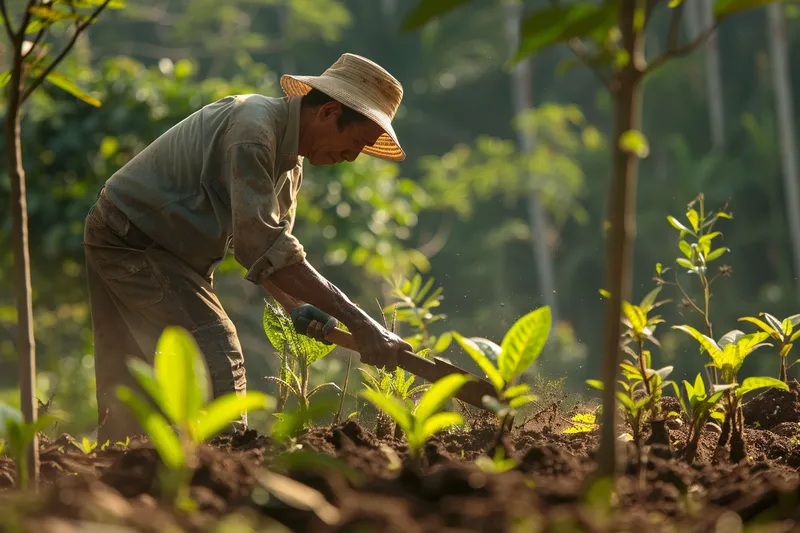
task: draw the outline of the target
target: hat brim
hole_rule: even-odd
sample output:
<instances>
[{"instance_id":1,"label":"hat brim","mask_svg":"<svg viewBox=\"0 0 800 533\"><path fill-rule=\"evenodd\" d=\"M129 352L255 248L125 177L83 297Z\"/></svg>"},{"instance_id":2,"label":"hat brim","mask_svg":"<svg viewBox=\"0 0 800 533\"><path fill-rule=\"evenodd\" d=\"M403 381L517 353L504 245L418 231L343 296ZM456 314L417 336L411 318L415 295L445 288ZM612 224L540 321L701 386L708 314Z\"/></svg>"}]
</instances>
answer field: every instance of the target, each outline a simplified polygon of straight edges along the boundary
<instances>
[{"instance_id":1,"label":"hat brim","mask_svg":"<svg viewBox=\"0 0 800 533\"><path fill-rule=\"evenodd\" d=\"M384 132L372 146L365 146L361 153L383 159L393 161L401 161L405 159L406 155L399 142L391 123L389 116L379 110L379 106L371 103L365 94L360 99L353 90L345 87L340 81L318 76L305 76L283 75L280 80L280 84L286 96L302 96L306 94L313 88L322 92L365 116L377 124Z\"/></svg>"}]
</instances>

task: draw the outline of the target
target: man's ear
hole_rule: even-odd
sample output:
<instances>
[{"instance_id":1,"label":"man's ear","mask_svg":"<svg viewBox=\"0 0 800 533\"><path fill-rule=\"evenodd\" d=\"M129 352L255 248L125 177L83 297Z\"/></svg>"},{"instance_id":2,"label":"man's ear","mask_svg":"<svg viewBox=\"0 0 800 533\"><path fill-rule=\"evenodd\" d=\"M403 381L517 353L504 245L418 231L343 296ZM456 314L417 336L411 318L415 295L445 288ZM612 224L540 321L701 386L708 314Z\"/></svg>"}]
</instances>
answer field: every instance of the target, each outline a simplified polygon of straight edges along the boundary
<instances>
[{"instance_id":1,"label":"man's ear","mask_svg":"<svg viewBox=\"0 0 800 533\"><path fill-rule=\"evenodd\" d=\"M337 120L340 115L342 111L340 102L333 101L327 103L320 107L319 114L320 121Z\"/></svg>"}]
</instances>

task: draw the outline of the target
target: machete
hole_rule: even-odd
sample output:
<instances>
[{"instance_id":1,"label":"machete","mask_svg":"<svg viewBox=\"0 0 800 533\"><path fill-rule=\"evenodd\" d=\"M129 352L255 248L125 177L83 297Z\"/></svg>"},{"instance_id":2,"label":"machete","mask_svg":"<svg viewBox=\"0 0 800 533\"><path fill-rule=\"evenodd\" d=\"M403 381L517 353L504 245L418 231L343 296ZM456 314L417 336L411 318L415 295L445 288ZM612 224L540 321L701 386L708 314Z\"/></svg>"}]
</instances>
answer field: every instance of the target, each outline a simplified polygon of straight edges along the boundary
<instances>
[{"instance_id":1,"label":"machete","mask_svg":"<svg viewBox=\"0 0 800 533\"><path fill-rule=\"evenodd\" d=\"M403 351L398 353L397 362L399 367L432 383L448 375L455 373L465 374L473 377L474 381L467 382L455 396L462 401L482 409L489 410L483 404L482 397L487 396L497 398L496 390L489 382L467 371L450 364L438 358L432 360L421 357L410 351ZM325 336L326 340L345 348L358 352L355 340L351 334L339 328L335 328Z\"/></svg>"}]
</instances>

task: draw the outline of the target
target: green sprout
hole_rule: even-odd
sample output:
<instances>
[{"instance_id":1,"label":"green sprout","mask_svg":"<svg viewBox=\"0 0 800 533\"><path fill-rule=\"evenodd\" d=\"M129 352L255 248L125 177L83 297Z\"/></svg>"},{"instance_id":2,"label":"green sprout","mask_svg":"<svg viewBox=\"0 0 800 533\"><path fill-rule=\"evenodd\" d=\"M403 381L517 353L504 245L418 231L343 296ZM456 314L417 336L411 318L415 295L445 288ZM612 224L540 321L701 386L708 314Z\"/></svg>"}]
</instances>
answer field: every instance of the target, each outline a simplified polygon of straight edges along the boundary
<instances>
[{"instance_id":1,"label":"green sprout","mask_svg":"<svg viewBox=\"0 0 800 533\"><path fill-rule=\"evenodd\" d=\"M777 343L779 349L780 361L779 379L788 385L788 369L800 362L800 358L787 367L786 363L794 343L800 335L800 329L796 331L794 329L800 322L800 314L790 316L781 321L768 313L760 313L764 320L753 317L743 317L738 320L753 323L766 333Z\"/></svg>"},{"instance_id":2,"label":"green sprout","mask_svg":"<svg viewBox=\"0 0 800 533\"><path fill-rule=\"evenodd\" d=\"M392 396L404 403L413 408L414 400L415 396L424 392L430 388L430 384L424 383L420 385L413 386L416 377L412 374L408 374L402 369L398 367L393 372L387 371L381 368L375 368L375 375L365 368L358 368L365 380L363 384L366 389L371 390L383 395ZM402 429L399 425L395 425L395 438L400 438ZM377 433L384 433L380 431Z\"/></svg>"},{"instance_id":3,"label":"green sprout","mask_svg":"<svg viewBox=\"0 0 800 533\"><path fill-rule=\"evenodd\" d=\"M723 422L725 418L724 412L719 410L718 405L724 393L722 389L710 395L708 394L701 374L698 373L693 385L684 380L683 383L689 403L686 403L677 384L673 382L673 388L683 410L689 417L691 421L687 438L687 444L684 450L684 458L690 465L694 461L698 448L700 437L708 419L713 418Z\"/></svg>"},{"instance_id":4,"label":"green sprout","mask_svg":"<svg viewBox=\"0 0 800 533\"><path fill-rule=\"evenodd\" d=\"M119 386L116 392L119 399L126 404L147 434L167 469L163 477L164 494L173 504L192 506L187 494L189 477L196 463L196 449L198 445L214 437L249 410L268 409L274 407L274 400L260 391L250 391L245 395L231 393L218 397L209 403L210 395L207 369L199 348L190 333L181 327L171 326L165 329L158 341L153 368L137 358L128 361L129 370L157 409L126 386Z\"/></svg>"},{"instance_id":5,"label":"green sprout","mask_svg":"<svg viewBox=\"0 0 800 533\"><path fill-rule=\"evenodd\" d=\"M528 404L536 399L535 395L529 394L530 386L524 383L516 384L517 380L539 357L549 336L552 323L551 312L549 306L543 306L523 316L512 325L505 335L500 346L490 340L478 337L466 338L456 332L452 333L456 340L481 369L497 392L497 399L484 396L484 404L497 415L500 422L501 431L515 415L517 409Z\"/></svg>"},{"instance_id":6,"label":"green sprout","mask_svg":"<svg viewBox=\"0 0 800 533\"><path fill-rule=\"evenodd\" d=\"M744 394L758 389L771 387L788 391L788 386L785 382L769 377L748 377L740 385L737 380L737 375L748 355L760 347L772 345L762 342L770 338L766 332L759 332L746 335L738 330L733 330L725 334L718 342L687 325L679 325L672 328L687 333L699 343L702 351L706 352L712 360L705 365L718 371L723 383L712 388L713 393L724 391L725 419L715 453L721 454L730 441L730 460L737 463L747 458L744 430L744 419L741 407L741 400Z\"/></svg>"},{"instance_id":7,"label":"green sprout","mask_svg":"<svg viewBox=\"0 0 800 533\"><path fill-rule=\"evenodd\" d=\"M463 385L470 381L475 380L473 376L462 374L451 374L437 381L425 392L416 405L412 407L409 403L403 402L391 395L368 389L361 392L361 396L391 416L404 432L412 459L419 460L425 443L431 437L437 433L450 427L463 424L464 420L461 414L452 412L437 412L456 395Z\"/></svg>"},{"instance_id":8,"label":"green sprout","mask_svg":"<svg viewBox=\"0 0 800 533\"><path fill-rule=\"evenodd\" d=\"M27 490L29 484L28 471L26 467L26 449L35 436L51 423L58 419L51 415L44 415L29 423L25 421L21 412L5 403L0 402L0 435L4 443L2 451L10 456L16 466L18 486L21 490Z\"/></svg>"},{"instance_id":9,"label":"green sprout","mask_svg":"<svg viewBox=\"0 0 800 533\"><path fill-rule=\"evenodd\" d=\"M391 297L396 301L382 309L384 313L391 312L396 313L396 320L407 324L417 332L403 339L409 342L415 350L432 357L442 353L447 349L452 341L452 332L445 332L438 336L433 335L430 330L431 325L447 317L443 314L435 314L434 309L440 305L443 291L441 287L431 291L434 283L434 278L429 278L424 282L419 273L409 280L399 275L389 280L391 288Z\"/></svg>"},{"instance_id":10,"label":"green sprout","mask_svg":"<svg viewBox=\"0 0 800 533\"><path fill-rule=\"evenodd\" d=\"M475 459L475 465L484 472L489 473L497 473L497 474L509 471L516 467L519 463L515 458L505 456L505 449L502 447L497 447L492 458L491 458L486 455L482 455Z\"/></svg>"},{"instance_id":11,"label":"green sprout","mask_svg":"<svg viewBox=\"0 0 800 533\"><path fill-rule=\"evenodd\" d=\"M279 376L267 376L263 379L279 384L277 411L282 412L290 395L296 399L301 410L308 410L311 398L317 393L329 386L341 393L341 388L334 382L323 383L311 388L309 366L328 355L334 349L333 345L323 343L297 332L290 318L280 306L266 302L263 317L263 324L265 333L273 347L280 351L275 353L280 358L281 364Z\"/></svg>"},{"instance_id":12,"label":"green sprout","mask_svg":"<svg viewBox=\"0 0 800 533\"><path fill-rule=\"evenodd\" d=\"M74 440L70 442L79 449L86 455L90 454L98 447L98 442L94 442L90 441L87 437L84 437L81 442L79 442ZM108 444L107 442L102 449L104 449Z\"/></svg>"}]
</instances>

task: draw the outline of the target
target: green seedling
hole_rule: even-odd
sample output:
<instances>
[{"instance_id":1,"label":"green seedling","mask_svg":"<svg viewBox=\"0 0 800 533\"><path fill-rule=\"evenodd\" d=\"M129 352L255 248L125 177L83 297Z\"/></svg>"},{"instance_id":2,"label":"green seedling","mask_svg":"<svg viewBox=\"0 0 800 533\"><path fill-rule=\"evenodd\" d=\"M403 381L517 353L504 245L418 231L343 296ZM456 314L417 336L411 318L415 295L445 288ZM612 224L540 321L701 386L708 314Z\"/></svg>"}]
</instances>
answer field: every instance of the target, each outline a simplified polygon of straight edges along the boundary
<instances>
[{"instance_id":1,"label":"green seedling","mask_svg":"<svg viewBox=\"0 0 800 533\"><path fill-rule=\"evenodd\" d=\"M396 320L406 324L415 330L414 334L403 338L412 345L414 351L432 357L442 353L447 349L452 341L452 332L445 332L438 336L434 335L430 330L433 324L446 318L445 314L438 314L433 311L441 304L443 288L439 287L431 291L435 279L429 278L425 282L418 273L410 280L400 276L388 280L391 287L391 296L395 301L383 309L383 313L394 312Z\"/></svg>"},{"instance_id":2,"label":"green seedling","mask_svg":"<svg viewBox=\"0 0 800 533\"><path fill-rule=\"evenodd\" d=\"M27 447L37 433L41 432L44 428L59 419L51 415L43 415L31 423L25 422L22 413L18 410L0 401L0 435L3 441L3 448L2 452L10 456L16 467L18 487L22 490L27 490L29 484L28 471L25 464Z\"/></svg>"},{"instance_id":3,"label":"green seedling","mask_svg":"<svg viewBox=\"0 0 800 533\"><path fill-rule=\"evenodd\" d=\"M358 368L364 378L363 384L365 389L374 391L380 394L393 396L413 409L414 398L430 388L430 384L422 384L414 387L415 376L411 374L407 374L404 370L398 367L393 373L380 368L375 368L375 374L371 373L367 368ZM399 425L395 425L395 438L401 438L400 433L401 429Z\"/></svg>"},{"instance_id":4,"label":"green seedling","mask_svg":"<svg viewBox=\"0 0 800 533\"><path fill-rule=\"evenodd\" d=\"M263 379L278 384L279 389L277 411L282 412L290 395L296 399L301 410L308 410L312 396L326 388L332 388L341 393L341 388L333 382L323 383L311 388L309 369L311 365L328 355L334 347L301 334L296 331L291 319L280 306L266 302L263 317L263 324L265 333L273 347L279 350L276 354L280 358L281 364L279 376L267 376Z\"/></svg>"},{"instance_id":5,"label":"green seedling","mask_svg":"<svg viewBox=\"0 0 800 533\"><path fill-rule=\"evenodd\" d=\"M724 423L725 416L723 411L719 409L719 403L724 393L722 389L710 395L708 394L701 374L698 373L693 384L684 380L683 384L689 403L686 403L677 384L673 382L673 388L683 410L690 419L689 433L687 437L687 444L684 450L684 458L689 464L693 463L696 455L701 434L704 427L710 417Z\"/></svg>"},{"instance_id":6,"label":"green seedling","mask_svg":"<svg viewBox=\"0 0 800 533\"><path fill-rule=\"evenodd\" d=\"M189 480L196 461L196 449L198 445L212 438L250 410L269 409L274 406L274 399L258 391L248 391L246 395L231 393L219 397L210 402L208 372L204 360L194 339L188 331L180 327L170 326L165 329L158 341L153 368L140 359L130 359L128 365L132 374L149 398L142 398L126 386L117 387L117 396L131 411L146 433L166 467L162 480L163 495L173 504L192 506L187 494Z\"/></svg>"},{"instance_id":7,"label":"green seedling","mask_svg":"<svg viewBox=\"0 0 800 533\"><path fill-rule=\"evenodd\" d=\"M128 436L124 442L120 441L115 442L115 444L124 448L128 448L130 444L130 437Z\"/></svg>"},{"instance_id":8,"label":"green seedling","mask_svg":"<svg viewBox=\"0 0 800 533\"><path fill-rule=\"evenodd\" d=\"M94 442L90 441L86 436L80 442L73 440L71 442L74 446L81 450L86 456L94 452L98 445L98 442ZM108 445L108 441L104 446L103 449Z\"/></svg>"},{"instance_id":9,"label":"green seedling","mask_svg":"<svg viewBox=\"0 0 800 533\"><path fill-rule=\"evenodd\" d=\"M776 342L779 350L780 362L779 379L788 384L788 369L800 362L800 358L787 366L787 359L793 347L793 343L800 337L800 329L794 330L800 322L800 314L790 316L781 321L772 315L765 313L759 313L764 320L754 317L743 317L738 320L753 323L766 333Z\"/></svg>"},{"instance_id":10,"label":"green seedling","mask_svg":"<svg viewBox=\"0 0 800 533\"><path fill-rule=\"evenodd\" d=\"M552 323L551 312L549 306L544 306L523 316L512 325L505 335L500 346L490 340L476 337L466 338L456 332L453 333L454 338L481 369L497 392L497 399L484 397L484 404L497 415L500 423L501 432L508 422L512 421L517 409L528 404L536 399L535 395L529 394L530 386L524 383L516 384L517 380L539 357L549 336Z\"/></svg>"},{"instance_id":11,"label":"green seedling","mask_svg":"<svg viewBox=\"0 0 800 533\"><path fill-rule=\"evenodd\" d=\"M485 455L478 456L475 461L475 465L483 471L487 473L502 473L514 469L519 463L516 459L505 456L505 449L502 447L497 447L492 458Z\"/></svg>"},{"instance_id":12,"label":"green seedling","mask_svg":"<svg viewBox=\"0 0 800 533\"><path fill-rule=\"evenodd\" d=\"M464 420L461 414L450 412L436 412L452 399L465 383L474 380L474 377L461 374L451 374L435 382L422 396L416 406L412 406L392 396L368 389L361 392L361 396L391 416L404 432L412 459L419 460L425 443L428 439L437 433L451 427L463 424Z\"/></svg>"},{"instance_id":13,"label":"green seedling","mask_svg":"<svg viewBox=\"0 0 800 533\"><path fill-rule=\"evenodd\" d=\"M745 394L758 389L772 387L782 390L788 390L787 384L775 378L767 377L748 377L740 385L737 380L737 375L747 357L758 348L771 345L762 341L769 339L768 333L760 332L746 335L737 329L727 333L717 342L690 326L680 325L673 328L687 333L699 343L702 351L706 352L712 360L705 366L714 368L718 371L723 383L712 388L712 394L723 390L723 402L725 409L725 419L717 446L716 455L723 455L726 445L730 442L729 460L738 463L747 457L743 415L741 411L741 399Z\"/></svg>"}]
</instances>

